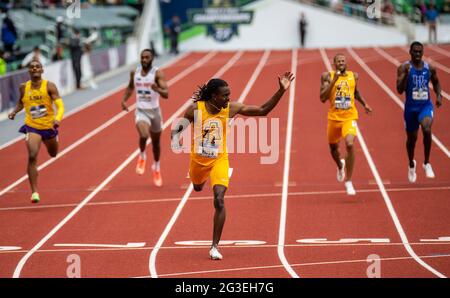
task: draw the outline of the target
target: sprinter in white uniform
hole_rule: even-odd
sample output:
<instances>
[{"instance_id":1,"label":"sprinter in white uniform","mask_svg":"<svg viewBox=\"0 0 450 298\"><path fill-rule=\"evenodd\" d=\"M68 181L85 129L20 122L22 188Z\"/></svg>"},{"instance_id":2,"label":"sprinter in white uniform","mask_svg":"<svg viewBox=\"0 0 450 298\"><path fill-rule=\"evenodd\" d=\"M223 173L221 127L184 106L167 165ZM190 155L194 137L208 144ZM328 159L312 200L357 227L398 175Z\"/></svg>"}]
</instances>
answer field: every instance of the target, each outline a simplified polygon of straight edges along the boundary
<instances>
[{"instance_id":1,"label":"sprinter in white uniform","mask_svg":"<svg viewBox=\"0 0 450 298\"><path fill-rule=\"evenodd\" d=\"M136 90L136 106L135 119L136 125L139 135L139 141L140 153L137 164L136 169L137 174L141 175L145 173L146 157L146 141L150 135L153 149L154 162L152 166L154 184L159 187L162 186L162 179L160 171L160 138L162 130L162 117L159 105L159 97L168 98L168 87L162 71L156 67L152 66L154 55L153 49L144 49L141 53L141 65L130 73L130 80L121 103L122 109L128 111L126 103L135 88Z\"/></svg>"}]
</instances>

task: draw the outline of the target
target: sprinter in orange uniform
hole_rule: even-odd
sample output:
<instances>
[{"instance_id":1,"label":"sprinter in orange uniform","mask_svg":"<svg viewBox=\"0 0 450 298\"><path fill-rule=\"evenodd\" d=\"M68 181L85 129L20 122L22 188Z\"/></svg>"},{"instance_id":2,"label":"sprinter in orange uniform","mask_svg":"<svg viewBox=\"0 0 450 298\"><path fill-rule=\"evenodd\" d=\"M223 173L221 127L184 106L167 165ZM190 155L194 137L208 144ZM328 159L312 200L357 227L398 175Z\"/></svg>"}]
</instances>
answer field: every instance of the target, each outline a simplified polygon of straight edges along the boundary
<instances>
[{"instance_id":1,"label":"sprinter in orange uniform","mask_svg":"<svg viewBox=\"0 0 450 298\"><path fill-rule=\"evenodd\" d=\"M324 72L321 77L320 99L324 104L327 100L331 103L328 112L328 122L327 133L330 150L333 159L336 163L338 168L337 173L337 179L340 183L345 180L346 191L348 195L355 195L356 193L351 180L353 172L355 155L353 146L354 140L357 134L357 126L358 112L355 105L355 99L359 101L364 107L366 113L371 113L372 109L361 96L357 88L358 74L347 70L346 57L342 54L337 54L334 58L334 63L335 71L328 72ZM347 153L345 159L341 159L339 148L339 142L343 137L345 141Z\"/></svg>"},{"instance_id":2,"label":"sprinter in orange uniform","mask_svg":"<svg viewBox=\"0 0 450 298\"><path fill-rule=\"evenodd\" d=\"M209 252L210 258L214 260L219 260L223 258L218 250L218 246L221 236L226 216L224 204L224 196L229 184L229 165L227 149L227 137L226 132L229 120L238 114L246 116L266 116L277 104L294 79L293 73L287 72L278 77L279 88L267 102L260 106L251 106L236 102L230 102L230 89L226 81L219 79L212 79L205 85L201 86L194 96L194 103L186 110L183 121L179 121L172 132L172 148L180 148L179 135L189 124L193 122L193 141L191 146L189 175L195 191L201 191L209 176L214 194L214 205L215 209L212 246Z\"/></svg>"}]
</instances>

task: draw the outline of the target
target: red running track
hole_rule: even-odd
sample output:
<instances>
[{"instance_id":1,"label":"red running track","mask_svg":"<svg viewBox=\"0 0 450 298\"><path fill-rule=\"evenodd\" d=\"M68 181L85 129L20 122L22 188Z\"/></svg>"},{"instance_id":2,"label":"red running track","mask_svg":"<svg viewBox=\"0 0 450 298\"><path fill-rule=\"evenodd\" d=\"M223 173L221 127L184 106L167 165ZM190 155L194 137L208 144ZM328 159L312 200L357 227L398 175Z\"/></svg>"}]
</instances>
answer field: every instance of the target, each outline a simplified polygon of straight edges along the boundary
<instances>
[{"instance_id":1,"label":"red running track","mask_svg":"<svg viewBox=\"0 0 450 298\"><path fill-rule=\"evenodd\" d=\"M169 144L169 122L162 138L162 169L164 186L158 189L151 184L149 163L144 177L134 173L137 139L132 112L124 115L40 171L39 179L42 201L39 205L29 205L29 182L24 181L0 196L0 277L66 277L71 255L81 258L81 277L149 277L153 266L153 276L170 277L366 277L370 254L381 258L381 277L433 277L450 275L448 199L450 191L449 157L433 143L431 159L437 178L429 180L418 167L418 181L414 184L407 183L402 110L380 85L380 81L395 93L396 66L372 48L352 50L309 50L291 51L192 53L165 69L167 80L177 78L170 86L170 99L162 102L164 122L183 111L182 105L188 100L195 88L213 76L221 75L231 86L232 98L236 100L245 92L245 103L259 105L269 98L277 88L276 75L291 69L294 60L297 74L295 84L268 117L279 121L279 155L274 164L261 164L261 158L269 153L230 153L230 165L234 170L226 197L227 219L222 237L223 261L208 260L208 245L198 241L211 241L213 206L209 183L202 192L190 194L183 208L174 215L188 187L188 154L173 154ZM356 143L356 163L353 182L358 193L355 197L345 196L343 185L335 181L335 167L329 154L326 139L326 105L319 102L320 74L325 71L324 56L331 58L338 51L346 53L349 68L360 74L359 89L374 110L373 116L365 115L360 107L359 128L362 136ZM121 113L119 103L123 89L64 120L61 130L61 151L116 115ZM0 189L4 189L24 175L26 164L26 149L22 141L0 150ZM448 111L446 100L443 107L437 111L433 132L447 149L450 143ZM403 63L408 54L399 48L384 48L385 52ZM446 55L433 50L432 59L448 68L450 63ZM292 131L288 130L290 92L294 92ZM448 93L448 74L438 70L443 89ZM416 152L418 164L424 159L420 138ZM286 140L291 141L290 155L286 155ZM40 165L48 159L45 152L41 152ZM374 173L379 175L384 185L377 184ZM285 218L282 207L283 198L287 202ZM166 228L171 218L176 219L170 229ZM163 239L162 245L154 251L154 246ZM368 71L373 72L380 80L376 81ZM387 191L384 196L379 189L384 187ZM284 236L284 246L277 246ZM6 246L21 247L14 251ZM280 219L287 220L280 228ZM354 55L365 63L360 65ZM132 247L126 243L140 243ZM290 167L286 169L285 156ZM364 153L363 139L367 148Z\"/></svg>"}]
</instances>

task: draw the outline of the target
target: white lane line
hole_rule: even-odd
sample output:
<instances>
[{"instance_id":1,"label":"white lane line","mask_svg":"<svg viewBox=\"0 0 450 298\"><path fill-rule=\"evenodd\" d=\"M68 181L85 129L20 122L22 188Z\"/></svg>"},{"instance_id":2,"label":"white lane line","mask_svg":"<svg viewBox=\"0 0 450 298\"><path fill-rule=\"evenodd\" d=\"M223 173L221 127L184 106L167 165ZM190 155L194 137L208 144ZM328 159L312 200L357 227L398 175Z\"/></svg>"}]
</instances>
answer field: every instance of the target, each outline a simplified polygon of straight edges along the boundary
<instances>
[{"instance_id":1,"label":"white lane line","mask_svg":"<svg viewBox=\"0 0 450 298\"><path fill-rule=\"evenodd\" d=\"M68 243L54 244L55 247L89 247L110 248L140 248L145 247L146 243L144 242L130 242L124 245L122 244L90 244L72 243Z\"/></svg>"},{"instance_id":2,"label":"white lane line","mask_svg":"<svg viewBox=\"0 0 450 298\"><path fill-rule=\"evenodd\" d=\"M285 247L300 248L309 248L320 247L324 248L337 247L380 247L378 246L388 247L403 246L403 243L388 242L390 243L383 242L377 243L366 242L362 243L306 243L286 244ZM146 250L150 251L155 247L149 246L142 247L103 247L73 248L51 249L44 249L36 251L36 253L49 253L72 252L92 252L115 251L131 251ZM261 244L266 241L259 240L258 243L246 245L238 245L234 244L230 245L223 245L220 247L227 248L276 248L278 244ZM184 250L187 249L203 249L210 246L211 242L210 239L206 245L189 245L163 246L159 249L169 250L180 249ZM433 241L411 242L410 245L416 246L429 247L436 246L441 247L450 245L450 240L448 241ZM20 247L10 246L4 246L5 250L3 252L0 246L0 254L15 254L19 253L22 254L28 252L28 250L24 250ZM426 241L430 239L422 239Z\"/></svg>"},{"instance_id":3,"label":"white lane line","mask_svg":"<svg viewBox=\"0 0 450 298\"><path fill-rule=\"evenodd\" d=\"M73 143L60 152L59 152L57 156L48 160L36 168L40 171L58 160L63 156L70 152L111 125L120 119L125 116L130 112L134 110L136 104L134 104L129 107L129 112L123 111L117 114L112 118ZM195 64L188 68L183 71L183 76L181 76L181 73L172 79L168 81L168 85L172 85L197 68L202 64L199 62L205 63L212 58L212 56L216 54L212 52L204 57ZM0 191L0 197L24 181L28 178L28 175L26 174Z\"/></svg>"},{"instance_id":4,"label":"white lane line","mask_svg":"<svg viewBox=\"0 0 450 298\"><path fill-rule=\"evenodd\" d=\"M90 101L84 104L79 106L68 112L64 116L64 120L75 114L101 101L109 97L127 86L127 83L121 85L107 92L96 97ZM160 66L163 68L167 68L176 63L180 60L186 57L190 53L186 52L178 56L172 60ZM1 150L25 138L23 135L22 135L0 146L0 150Z\"/></svg>"},{"instance_id":5,"label":"white lane line","mask_svg":"<svg viewBox=\"0 0 450 298\"><path fill-rule=\"evenodd\" d=\"M446 236L442 237L438 237L437 239L420 239L421 242L450 242L450 237Z\"/></svg>"},{"instance_id":6,"label":"white lane line","mask_svg":"<svg viewBox=\"0 0 450 298\"><path fill-rule=\"evenodd\" d=\"M447 57L450 57L450 52L448 52L448 51L436 46L432 45L428 45L428 47L436 52L437 52Z\"/></svg>"},{"instance_id":7,"label":"white lane line","mask_svg":"<svg viewBox=\"0 0 450 298\"><path fill-rule=\"evenodd\" d=\"M286 258L284 251L286 227L287 206L288 196L289 175L291 152L294 111L295 90L296 82L298 82L298 78L290 85L289 96L288 114L286 136L284 161L283 182L280 213L279 234L277 251L280 260L287 272L294 278L299 278L299 275L292 268ZM297 73L297 50L293 49L291 59L291 71L296 77Z\"/></svg>"},{"instance_id":8,"label":"white lane line","mask_svg":"<svg viewBox=\"0 0 450 298\"><path fill-rule=\"evenodd\" d=\"M99 192L116 176L133 160L134 160L139 153L139 149L137 149L117 168L98 186L74 209L43 238L25 255L21 259L15 269L13 276L14 278L18 278L24 266L28 259L54 235L61 228L76 214ZM167 128L171 124L170 119L173 119L182 113L192 101L187 100L173 115L169 120L165 122L163 126L163 130ZM217 52L211 52L200 60L204 63L210 60ZM188 68L192 71L196 69L202 65L197 62ZM184 71L185 76L191 72ZM177 76L177 81L183 77ZM173 84L175 78L171 80Z\"/></svg>"},{"instance_id":9,"label":"white lane line","mask_svg":"<svg viewBox=\"0 0 450 298\"><path fill-rule=\"evenodd\" d=\"M110 205L108 206L127 204L139 204L169 202L177 202L181 200L178 196L172 198L137 200L121 200L89 203L85 206L97 206ZM75 207L78 203L74 203L70 204L57 204L33 206L10 207L0 208L0 212L3 211L28 210L36 209L57 208ZM289 192L288 195L293 197L300 196L323 196L341 194L346 194L346 191L342 190L332 190L328 191L313 191L293 192ZM450 190L450 186L443 186L441 187L405 188L387 188L388 192L412 192L435 191L445 191ZM227 199L254 198L263 198L278 197L282 195L282 192L276 193L259 193L235 195L227 195ZM379 192L379 189L359 189L358 193L370 193ZM191 197L190 200L210 200L211 196L199 196L197 197ZM231 176L232 171L229 171L229 176Z\"/></svg>"},{"instance_id":10,"label":"white lane line","mask_svg":"<svg viewBox=\"0 0 450 298\"><path fill-rule=\"evenodd\" d=\"M369 75L394 101L395 102L404 110L404 104L390 88L372 71L350 47L347 48L348 51L357 62ZM436 144L444 153L449 159L450 157L450 152L442 142L433 134L432 135L432 139Z\"/></svg>"},{"instance_id":11,"label":"white lane line","mask_svg":"<svg viewBox=\"0 0 450 298\"><path fill-rule=\"evenodd\" d=\"M150 255L149 262L149 266L150 276L153 278L158 278L158 274L156 268L156 257L166 238L169 233L182 210L189 197L193 190L193 186L191 182L190 184L172 217L158 240L157 244L155 246ZM248 84L253 85L260 73L271 52L266 50L260 60L258 65L255 69L250 79ZM243 96L240 96L239 100L243 100L241 102L245 99ZM237 60L230 59L234 64ZM226 65L223 67L231 67L231 63L230 65ZM243 93L246 91L244 89Z\"/></svg>"},{"instance_id":12,"label":"white lane line","mask_svg":"<svg viewBox=\"0 0 450 298\"><path fill-rule=\"evenodd\" d=\"M396 213L389 196L386 191L374 162L368 149L363 136L361 132L357 126L358 138L364 153L373 175L376 181L388 210L393 221L404 246L407 251L414 259L418 263L425 268L431 272L439 277L445 277L444 275L433 268L419 258L410 245L406 235ZM327 67L329 71L331 71L331 67L325 53L323 49L321 49L322 56ZM355 58L358 57L355 53L353 53Z\"/></svg>"},{"instance_id":13,"label":"white lane line","mask_svg":"<svg viewBox=\"0 0 450 298\"><path fill-rule=\"evenodd\" d=\"M265 266L243 267L225 269L209 270L201 271L181 272L175 273L161 274L161 277L172 277L189 275L200 274L204 274L219 273L239 271L257 270L272 269L277 269L283 267L280 265L269 265ZM309 266L332 265L336 265L354 263L362 263L367 264L367 259L358 259L354 260L329 261L321 262L317 262L303 263L291 264L292 267L297 267L297 268ZM380 258L379 261L395 261L410 260L412 257L393 257L389 258ZM425 255L420 257L424 259L429 258L446 258L450 257L450 254L444 254L440 255ZM139 276L133 278L148 278L151 276ZM363 277L368 277L366 276L360 276Z\"/></svg>"}]
</instances>

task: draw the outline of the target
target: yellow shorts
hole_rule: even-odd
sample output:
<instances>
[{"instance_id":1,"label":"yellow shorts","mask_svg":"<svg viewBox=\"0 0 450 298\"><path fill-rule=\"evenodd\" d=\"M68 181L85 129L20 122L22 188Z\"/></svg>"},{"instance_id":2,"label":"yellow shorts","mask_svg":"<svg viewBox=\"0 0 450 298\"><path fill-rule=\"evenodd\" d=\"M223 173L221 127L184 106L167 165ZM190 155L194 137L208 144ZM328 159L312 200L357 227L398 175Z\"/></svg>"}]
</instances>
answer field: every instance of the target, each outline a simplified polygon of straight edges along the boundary
<instances>
[{"instance_id":1,"label":"yellow shorts","mask_svg":"<svg viewBox=\"0 0 450 298\"><path fill-rule=\"evenodd\" d=\"M355 136L357 135L357 127L356 120L338 121L328 120L327 133L328 140L329 144L335 144L337 143L343 138L349 134L351 134Z\"/></svg>"},{"instance_id":2,"label":"yellow shorts","mask_svg":"<svg viewBox=\"0 0 450 298\"><path fill-rule=\"evenodd\" d=\"M189 176L193 184L197 184L198 185L203 183L210 177L211 186L218 185L222 185L228 188L229 182L229 178L228 174L229 168L229 163L228 158L221 158L208 166L204 166L197 163L191 160L190 163Z\"/></svg>"}]
</instances>

